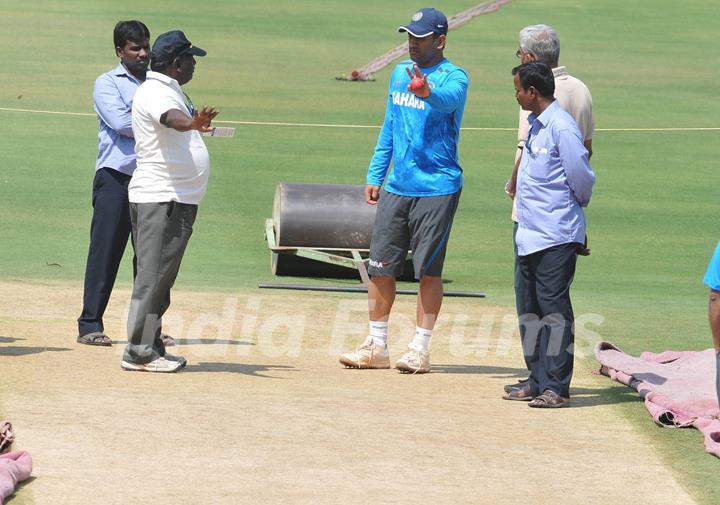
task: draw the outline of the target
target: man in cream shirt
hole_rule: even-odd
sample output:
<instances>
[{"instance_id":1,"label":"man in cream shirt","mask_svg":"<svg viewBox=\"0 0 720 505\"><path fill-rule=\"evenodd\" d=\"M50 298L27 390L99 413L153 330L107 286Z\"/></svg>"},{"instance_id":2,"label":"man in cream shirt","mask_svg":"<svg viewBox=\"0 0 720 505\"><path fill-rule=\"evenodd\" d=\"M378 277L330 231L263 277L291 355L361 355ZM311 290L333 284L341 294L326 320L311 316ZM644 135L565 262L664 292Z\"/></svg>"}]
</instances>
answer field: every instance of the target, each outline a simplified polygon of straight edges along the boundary
<instances>
[{"instance_id":1,"label":"man in cream shirt","mask_svg":"<svg viewBox=\"0 0 720 505\"><path fill-rule=\"evenodd\" d=\"M534 61L540 61L545 63L552 69L555 82L555 97L563 109L573 117L583 137L584 145L592 157L592 140L595 128L592 107L592 96L586 85L580 80L570 75L565 66L559 66L560 45L558 36L554 29L546 25L539 24L525 27L519 32L519 47L516 54L522 64ZM519 115L518 142L515 159L515 167L506 186L506 192L514 199L518 166L528 132L528 120L529 112L520 108ZM516 209L513 203L512 219L517 224Z\"/></svg>"},{"instance_id":2,"label":"man in cream shirt","mask_svg":"<svg viewBox=\"0 0 720 505\"><path fill-rule=\"evenodd\" d=\"M183 255L191 234L198 207L206 191L209 173L209 154L199 132L212 131L211 122L217 114L216 109L205 107L198 112L180 87L192 79L196 56L206 56L206 51L192 45L181 31L172 31L160 35L152 47L151 70L135 95L132 112L132 125L136 142L137 166L129 186L130 211L137 256L137 274L134 284L128 320L128 342L122 361L122 369L131 371L174 372L186 365L184 358L167 354L161 338L162 318L170 303L170 290L177 276Z\"/></svg>"}]
</instances>

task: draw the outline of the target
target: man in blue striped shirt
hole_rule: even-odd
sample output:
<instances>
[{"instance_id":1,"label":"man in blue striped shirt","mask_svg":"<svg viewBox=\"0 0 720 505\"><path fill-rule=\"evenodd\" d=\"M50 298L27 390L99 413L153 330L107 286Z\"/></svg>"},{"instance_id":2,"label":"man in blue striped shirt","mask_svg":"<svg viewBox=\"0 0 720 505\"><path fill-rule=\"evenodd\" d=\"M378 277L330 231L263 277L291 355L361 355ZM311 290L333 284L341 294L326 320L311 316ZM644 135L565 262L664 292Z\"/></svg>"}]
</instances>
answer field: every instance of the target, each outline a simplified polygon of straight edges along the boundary
<instances>
[{"instance_id":1,"label":"man in blue striped shirt","mask_svg":"<svg viewBox=\"0 0 720 505\"><path fill-rule=\"evenodd\" d=\"M120 61L116 68L99 76L95 83L93 97L99 124L99 145L92 195L93 215L91 224L90 241L84 284L83 310L78 320L78 342L89 345L110 346L112 341L104 332L103 316L111 294L119 267L131 230L128 196L128 185L136 165L135 144L132 130L131 113L133 98L140 83L144 81L150 58L149 42L150 32L141 21L119 21L114 28L114 42L116 54Z\"/></svg>"},{"instance_id":2,"label":"man in blue striped shirt","mask_svg":"<svg viewBox=\"0 0 720 505\"><path fill-rule=\"evenodd\" d=\"M458 162L458 140L467 95L468 79L464 70L449 62L444 56L448 23L444 14L432 7L415 12L409 25L399 27L398 31L407 33L410 59L400 63L391 73L384 121L368 171L365 193L367 203L378 207L371 243L369 266L369 335L357 351L341 354L340 363L353 368L391 368L387 347L388 321L396 292L395 277L402 273L408 249L412 250L415 277L420 281L415 335L407 351L396 363L397 370L413 373L430 372L429 342L443 299L442 270L449 234L463 183L462 170ZM387 174L392 160L393 170Z\"/></svg>"},{"instance_id":3,"label":"man in blue striped shirt","mask_svg":"<svg viewBox=\"0 0 720 505\"><path fill-rule=\"evenodd\" d=\"M574 274L578 251L582 250L585 238L585 217L582 209L588 205L596 178L588 162L588 152L574 120L554 98L555 85L552 70L544 63L535 61L521 65L513 70L516 98L522 108L531 112L528 119L529 129L518 173L516 198L518 222L516 241L523 296L518 302L521 336L526 363L530 371L530 379L520 388L509 392L503 397L509 400L530 400L530 407L557 408L569 405L569 388L573 368L574 316L569 293Z\"/></svg>"}]
</instances>

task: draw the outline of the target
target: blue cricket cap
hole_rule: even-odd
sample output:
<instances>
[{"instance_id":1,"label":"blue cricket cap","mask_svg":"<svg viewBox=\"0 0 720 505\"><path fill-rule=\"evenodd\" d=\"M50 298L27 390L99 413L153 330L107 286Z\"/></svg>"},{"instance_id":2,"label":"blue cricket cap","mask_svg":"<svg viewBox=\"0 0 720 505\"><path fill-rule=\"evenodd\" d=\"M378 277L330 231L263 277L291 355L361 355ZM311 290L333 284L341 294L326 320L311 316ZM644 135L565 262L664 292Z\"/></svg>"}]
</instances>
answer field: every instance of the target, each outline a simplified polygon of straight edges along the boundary
<instances>
[{"instance_id":1,"label":"blue cricket cap","mask_svg":"<svg viewBox=\"0 0 720 505\"><path fill-rule=\"evenodd\" d=\"M415 37L423 38L433 34L439 34L446 35L448 31L448 22L446 16L439 10L432 8L422 8L413 15L409 24L398 28L398 32L406 32Z\"/></svg>"}]
</instances>

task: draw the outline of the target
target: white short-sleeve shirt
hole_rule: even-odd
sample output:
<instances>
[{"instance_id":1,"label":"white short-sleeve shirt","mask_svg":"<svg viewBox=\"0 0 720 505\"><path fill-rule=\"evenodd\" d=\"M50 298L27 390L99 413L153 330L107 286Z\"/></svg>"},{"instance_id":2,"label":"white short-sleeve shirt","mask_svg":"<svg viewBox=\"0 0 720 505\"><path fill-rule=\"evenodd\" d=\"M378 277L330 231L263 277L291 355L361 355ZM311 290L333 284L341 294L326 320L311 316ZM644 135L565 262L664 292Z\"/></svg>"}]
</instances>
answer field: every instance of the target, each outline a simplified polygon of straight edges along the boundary
<instances>
[{"instance_id":1,"label":"white short-sleeve shirt","mask_svg":"<svg viewBox=\"0 0 720 505\"><path fill-rule=\"evenodd\" d=\"M163 74L149 71L144 82L139 87L134 98L132 110L132 127L135 140L135 149L137 156L137 166L129 185L129 201L133 203L151 203L175 201L190 204L199 204L206 191L210 168L208 151L199 132L195 130L180 132L160 123L160 116L173 108L191 114L183 93L177 81Z\"/></svg>"}]
</instances>

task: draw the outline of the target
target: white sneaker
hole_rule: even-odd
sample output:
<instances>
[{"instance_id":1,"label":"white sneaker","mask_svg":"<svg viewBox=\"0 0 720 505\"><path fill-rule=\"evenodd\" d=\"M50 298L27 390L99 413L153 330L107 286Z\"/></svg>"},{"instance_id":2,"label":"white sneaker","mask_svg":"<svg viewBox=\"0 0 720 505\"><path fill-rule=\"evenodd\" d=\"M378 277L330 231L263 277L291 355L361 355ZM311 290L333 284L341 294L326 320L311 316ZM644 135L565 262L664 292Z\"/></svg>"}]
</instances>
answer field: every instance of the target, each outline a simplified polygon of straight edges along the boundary
<instances>
[{"instance_id":1,"label":"white sneaker","mask_svg":"<svg viewBox=\"0 0 720 505\"><path fill-rule=\"evenodd\" d=\"M122 369L128 371L140 371L164 373L170 373L175 372L182 367L181 362L167 359L164 357L159 357L153 361L143 364L135 363L122 360L121 367Z\"/></svg>"},{"instance_id":2,"label":"white sneaker","mask_svg":"<svg viewBox=\"0 0 720 505\"><path fill-rule=\"evenodd\" d=\"M407 352L400 358L396 362L395 368L403 372L418 374L426 373L430 372L429 351L414 349L416 348L409 347Z\"/></svg>"},{"instance_id":3,"label":"white sneaker","mask_svg":"<svg viewBox=\"0 0 720 505\"><path fill-rule=\"evenodd\" d=\"M348 367L362 369L387 369L391 368L388 350L375 345L371 337L368 337L359 348L352 352L342 354L339 359L340 363Z\"/></svg>"},{"instance_id":4,"label":"white sneaker","mask_svg":"<svg viewBox=\"0 0 720 505\"><path fill-rule=\"evenodd\" d=\"M187 362L185 358L181 356L168 353L166 353L164 357L166 360L179 362L180 364L180 368L184 368L186 366Z\"/></svg>"}]
</instances>

